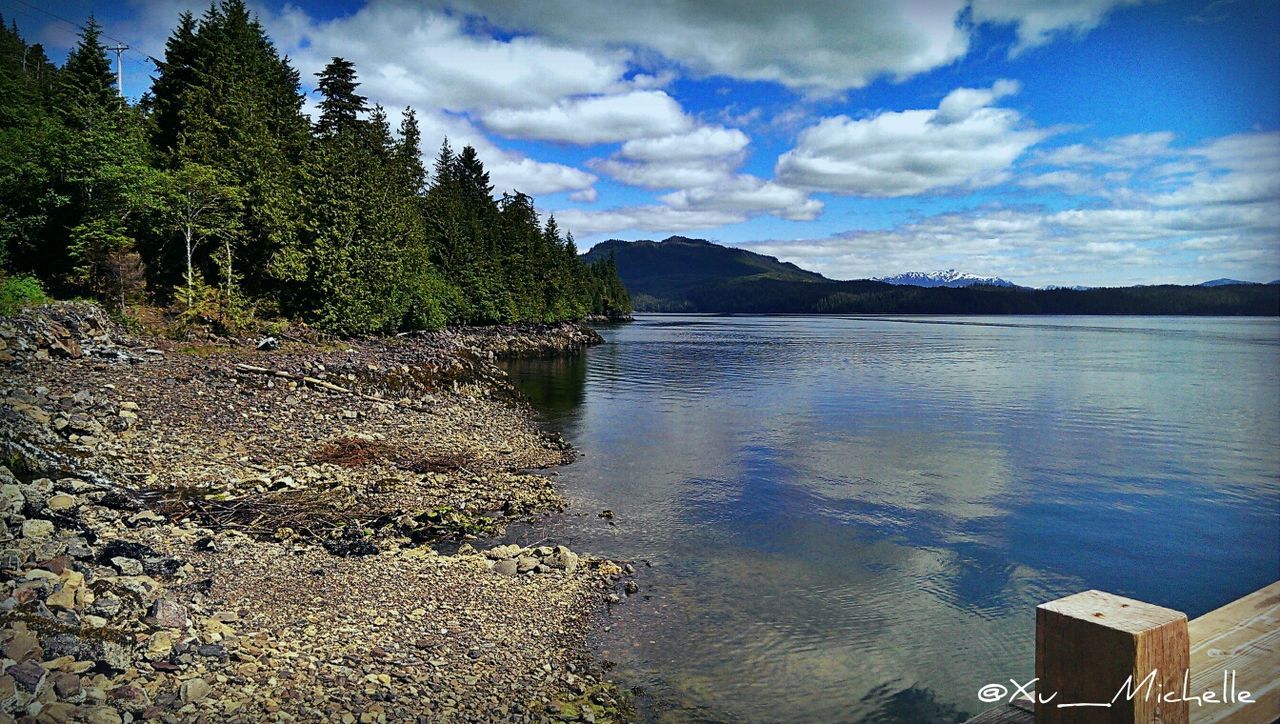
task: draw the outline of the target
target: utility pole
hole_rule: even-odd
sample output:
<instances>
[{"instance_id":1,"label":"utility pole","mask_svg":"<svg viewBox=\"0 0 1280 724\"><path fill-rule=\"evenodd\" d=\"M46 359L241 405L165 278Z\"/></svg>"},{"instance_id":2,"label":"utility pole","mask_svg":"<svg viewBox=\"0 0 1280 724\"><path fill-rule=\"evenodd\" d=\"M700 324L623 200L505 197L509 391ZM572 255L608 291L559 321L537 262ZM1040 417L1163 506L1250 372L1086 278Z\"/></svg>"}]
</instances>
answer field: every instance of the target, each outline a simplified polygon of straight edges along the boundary
<instances>
[{"instance_id":1,"label":"utility pole","mask_svg":"<svg viewBox=\"0 0 1280 724\"><path fill-rule=\"evenodd\" d=\"M129 49L129 46L125 46L119 43L115 47L108 49L115 51L117 58L117 71L118 89L121 97L124 98L123 90L122 67L122 52Z\"/></svg>"}]
</instances>

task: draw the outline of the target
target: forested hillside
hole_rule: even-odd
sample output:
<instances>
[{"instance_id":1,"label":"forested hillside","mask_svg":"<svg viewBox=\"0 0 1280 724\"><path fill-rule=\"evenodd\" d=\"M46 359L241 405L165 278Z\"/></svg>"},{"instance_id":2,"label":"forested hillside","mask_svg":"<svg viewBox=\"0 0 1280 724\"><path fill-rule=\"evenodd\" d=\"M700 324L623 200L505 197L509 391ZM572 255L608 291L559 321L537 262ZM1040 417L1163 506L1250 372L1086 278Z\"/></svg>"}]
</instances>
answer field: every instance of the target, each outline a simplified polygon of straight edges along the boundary
<instances>
[{"instance_id":1,"label":"forested hillside","mask_svg":"<svg viewBox=\"0 0 1280 724\"><path fill-rule=\"evenodd\" d=\"M14 24L0 27L0 276L35 278L56 296L93 296L119 309L144 300L168 306L187 319L230 330L254 315L296 317L343 335L460 324L548 322L627 313L631 304L610 260L587 264L580 260L571 234L561 232L553 217L542 221L529 195L505 191L498 200L474 148L454 151L445 140L430 171L420 161L421 136L412 108L399 113L394 132L387 110L365 102L353 63L335 57L314 82L320 93L319 118L304 116L300 74L281 56L242 0L226 0L197 18L184 12L169 38L150 91L136 106L120 99L97 25L91 18L62 68L52 64L39 44L27 44Z\"/></svg>"},{"instance_id":2,"label":"forested hillside","mask_svg":"<svg viewBox=\"0 0 1280 724\"><path fill-rule=\"evenodd\" d=\"M1253 284L1210 286L1148 286L1116 288L1038 290L1011 286L979 285L958 288L897 285L871 280L835 281L772 257L696 239L672 237L660 242L611 240L595 245L583 258L613 260L639 311L670 312L838 314L1123 314L1280 316L1280 286Z\"/></svg>"}]
</instances>

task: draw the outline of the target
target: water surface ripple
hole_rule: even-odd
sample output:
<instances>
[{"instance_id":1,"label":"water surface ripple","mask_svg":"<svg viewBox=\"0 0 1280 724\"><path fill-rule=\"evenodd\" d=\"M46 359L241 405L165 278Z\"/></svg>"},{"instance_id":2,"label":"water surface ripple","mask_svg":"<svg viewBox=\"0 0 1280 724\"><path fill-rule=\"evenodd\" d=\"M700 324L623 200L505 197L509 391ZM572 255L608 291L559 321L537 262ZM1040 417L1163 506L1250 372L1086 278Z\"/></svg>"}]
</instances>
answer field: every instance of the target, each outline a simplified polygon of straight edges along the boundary
<instances>
[{"instance_id":1,"label":"water surface ripple","mask_svg":"<svg viewBox=\"0 0 1280 724\"><path fill-rule=\"evenodd\" d=\"M1033 318L727 317L641 315L635 323L601 330L609 342L577 360L513 362L511 372L539 411L583 453L579 461L558 471L577 514L513 536L534 539L550 535L609 557L650 562L638 578L643 593L614 608L598 653L618 665L613 676L644 691L645 716L663 721L955 721L984 708L975 695L981 684L1031 676L1035 604L1093 587L1177 608L1195 616L1280 577L1280 321L1268 319L1040 317ZM606 507L616 513L612 525L593 514Z\"/></svg>"}]
</instances>

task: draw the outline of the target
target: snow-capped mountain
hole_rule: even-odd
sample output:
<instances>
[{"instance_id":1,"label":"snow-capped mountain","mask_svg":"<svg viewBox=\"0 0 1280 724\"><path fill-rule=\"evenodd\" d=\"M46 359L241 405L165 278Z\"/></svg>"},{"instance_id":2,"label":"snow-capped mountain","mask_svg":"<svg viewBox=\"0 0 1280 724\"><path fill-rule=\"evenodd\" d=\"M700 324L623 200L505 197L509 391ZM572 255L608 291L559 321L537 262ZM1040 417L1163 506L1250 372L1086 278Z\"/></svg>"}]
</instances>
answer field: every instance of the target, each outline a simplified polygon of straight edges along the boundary
<instances>
[{"instance_id":1,"label":"snow-capped mountain","mask_svg":"<svg viewBox=\"0 0 1280 724\"><path fill-rule=\"evenodd\" d=\"M988 285L1006 287L1012 287L1017 285L996 277L983 277L958 271L954 269L949 269L930 273L918 272L909 272L882 278L876 278L874 280L896 285L906 285L924 287L966 287L976 285Z\"/></svg>"},{"instance_id":2,"label":"snow-capped mountain","mask_svg":"<svg viewBox=\"0 0 1280 724\"><path fill-rule=\"evenodd\" d=\"M1262 284L1259 282L1245 281L1227 278L1220 278L1200 283L1198 286L1205 287L1211 287L1235 285L1257 285Z\"/></svg>"}]
</instances>

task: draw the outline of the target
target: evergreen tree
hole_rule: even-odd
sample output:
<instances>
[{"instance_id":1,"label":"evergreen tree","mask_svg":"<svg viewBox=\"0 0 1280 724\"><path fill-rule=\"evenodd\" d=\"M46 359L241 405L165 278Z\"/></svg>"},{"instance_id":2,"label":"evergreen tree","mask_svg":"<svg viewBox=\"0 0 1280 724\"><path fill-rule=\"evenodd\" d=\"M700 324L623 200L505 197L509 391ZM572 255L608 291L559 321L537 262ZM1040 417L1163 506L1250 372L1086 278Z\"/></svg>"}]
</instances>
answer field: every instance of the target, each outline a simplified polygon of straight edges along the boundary
<instances>
[{"instance_id":1,"label":"evergreen tree","mask_svg":"<svg viewBox=\"0 0 1280 724\"><path fill-rule=\"evenodd\" d=\"M121 266L121 258L135 253L136 222L153 205L159 177L151 167L140 115L119 98L96 21L91 17L58 77L56 99L62 129L50 151L53 188L63 202L51 213L50 246L44 250L52 266L45 265L44 276L54 287L117 297L112 269Z\"/></svg>"},{"instance_id":2,"label":"evergreen tree","mask_svg":"<svg viewBox=\"0 0 1280 724\"><path fill-rule=\"evenodd\" d=\"M75 47L68 56L60 74L62 95L60 99L62 103L77 106L91 106L97 109L116 109L124 104L118 95L115 76L105 55L105 47L100 43L101 27L94 18L90 16Z\"/></svg>"},{"instance_id":3,"label":"evergreen tree","mask_svg":"<svg viewBox=\"0 0 1280 724\"><path fill-rule=\"evenodd\" d=\"M241 0L226 0L209 8L193 28L191 21L182 18L166 46L166 60L159 64L152 105L155 109L152 138L171 168L186 162L198 163L230 175L232 182L245 193L242 222L247 246L243 249L246 288L261 295L286 296L305 271L297 240L300 184L299 167L309 138L308 124L301 112L302 100L298 72L277 52L260 23Z\"/></svg>"},{"instance_id":4,"label":"evergreen tree","mask_svg":"<svg viewBox=\"0 0 1280 724\"><path fill-rule=\"evenodd\" d=\"M354 66L351 62L335 56L317 76L319 77L319 91L324 98L320 103L321 115L316 127L317 135L323 137L339 134L353 125L360 114L366 111L365 97L354 93L358 85Z\"/></svg>"},{"instance_id":5,"label":"evergreen tree","mask_svg":"<svg viewBox=\"0 0 1280 724\"><path fill-rule=\"evenodd\" d=\"M495 202L491 180L473 146L455 154L445 138L429 178L420 156L421 132L414 111L405 108L395 135L384 108L366 106L353 64L337 57L319 75L321 113L314 126L302 114L298 74L275 49L242 0L222 0L197 19L183 12L168 42L151 91L137 108L118 98L97 23L91 19L61 70L0 19L0 271L34 273L57 292L88 293L120 306L137 298L146 278L160 302L176 287L183 317L233 330L245 309L264 300L334 332L352 334L468 323L555 321L580 317L588 311L623 309L628 305L612 264L585 266L553 216L542 225L532 199L516 191Z\"/></svg>"},{"instance_id":6,"label":"evergreen tree","mask_svg":"<svg viewBox=\"0 0 1280 724\"><path fill-rule=\"evenodd\" d=\"M171 159L175 158L183 123L182 118L187 91L196 85L197 64L202 56L198 47L197 22L189 10L180 13L178 26L166 42L164 60L157 62L158 74L154 79L146 103L150 112L150 129L151 141L156 150Z\"/></svg>"},{"instance_id":7,"label":"evergreen tree","mask_svg":"<svg viewBox=\"0 0 1280 724\"><path fill-rule=\"evenodd\" d=\"M0 264L23 273L39 273L50 265L49 253L41 247L48 234L50 216L63 201L54 188L51 158L61 133L59 121L49 112L53 102L53 82L57 69L48 61L40 44L28 45L23 39L16 25L6 26L0 17Z\"/></svg>"}]
</instances>

